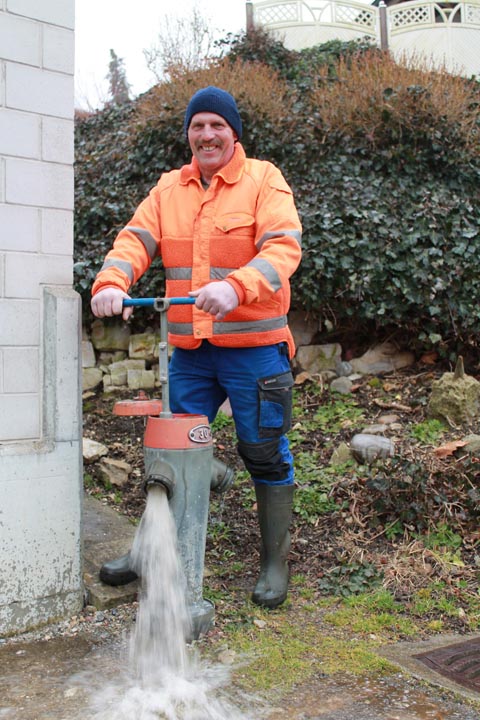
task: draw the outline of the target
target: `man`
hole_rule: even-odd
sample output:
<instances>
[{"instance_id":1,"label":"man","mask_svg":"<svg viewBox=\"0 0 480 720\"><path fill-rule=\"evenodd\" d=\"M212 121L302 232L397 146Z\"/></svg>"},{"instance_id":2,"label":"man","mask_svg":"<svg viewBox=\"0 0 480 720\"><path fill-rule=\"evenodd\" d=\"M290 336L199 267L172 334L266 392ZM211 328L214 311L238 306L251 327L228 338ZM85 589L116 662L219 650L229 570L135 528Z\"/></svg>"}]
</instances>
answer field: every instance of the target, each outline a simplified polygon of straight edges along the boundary
<instances>
[{"instance_id":1,"label":"man","mask_svg":"<svg viewBox=\"0 0 480 720\"><path fill-rule=\"evenodd\" d=\"M133 309L121 307L129 290L159 254L166 271L166 297L193 295L196 305L171 306L168 314L169 342L175 347L169 366L170 407L173 413L205 414L212 422L225 398L229 397L238 440L238 451L255 485L262 544L260 575L251 599L264 607L276 607L286 599L289 573L287 560L293 496L293 462L285 432L290 428L293 381L289 363L295 349L287 321L290 298L289 279L301 260L301 226L290 188L278 169L269 162L246 158L241 144L242 124L234 98L227 91L211 86L195 92L188 105L183 124L193 156L190 164L164 174L139 206L129 224L118 235L92 287L92 312L99 318L120 314L127 320ZM103 581L117 586L135 578L127 556L103 564L100 575Z\"/></svg>"}]
</instances>

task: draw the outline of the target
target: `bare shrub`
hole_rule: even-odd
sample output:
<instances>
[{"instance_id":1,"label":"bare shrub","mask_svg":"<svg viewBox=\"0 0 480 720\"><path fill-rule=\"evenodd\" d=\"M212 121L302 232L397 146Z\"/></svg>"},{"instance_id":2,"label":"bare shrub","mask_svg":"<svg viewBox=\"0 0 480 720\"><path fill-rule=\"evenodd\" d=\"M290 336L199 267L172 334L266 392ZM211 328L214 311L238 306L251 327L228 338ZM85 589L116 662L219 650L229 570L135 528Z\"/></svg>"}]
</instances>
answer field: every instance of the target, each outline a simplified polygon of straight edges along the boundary
<instances>
[{"instance_id":1,"label":"bare shrub","mask_svg":"<svg viewBox=\"0 0 480 720\"><path fill-rule=\"evenodd\" d=\"M182 118L190 98L198 90L211 84L220 87L231 93L241 108L254 117L261 116L263 120L275 124L280 123L285 124L285 118L289 116L289 109L293 101L289 97L287 84L271 68L259 63L247 63L237 60L234 64L225 59L211 62L208 67L190 71L181 64L170 67L169 72L171 81L154 87L138 101L134 121L136 125L155 124L162 114L178 114Z\"/></svg>"},{"instance_id":2,"label":"bare shrub","mask_svg":"<svg viewBox=\"0 0 480 720\"><path fill-rule=\"evenodd\" d=\"M373 51L356 55L352 58L341 57L336 65L334 81L328 68L320 68L312 95L312 103L317 109L326 130L357 137L359 132L377 147L385 138L401 140L404 136L427 135L434 141L435 137L445 139L445 133L453 132L454 139L476 154L480 153L478 111L480 99L478 84L442 70L430 70L420 62L414 67L396 61L389 55Z\"/></svg>"}]
</instances>

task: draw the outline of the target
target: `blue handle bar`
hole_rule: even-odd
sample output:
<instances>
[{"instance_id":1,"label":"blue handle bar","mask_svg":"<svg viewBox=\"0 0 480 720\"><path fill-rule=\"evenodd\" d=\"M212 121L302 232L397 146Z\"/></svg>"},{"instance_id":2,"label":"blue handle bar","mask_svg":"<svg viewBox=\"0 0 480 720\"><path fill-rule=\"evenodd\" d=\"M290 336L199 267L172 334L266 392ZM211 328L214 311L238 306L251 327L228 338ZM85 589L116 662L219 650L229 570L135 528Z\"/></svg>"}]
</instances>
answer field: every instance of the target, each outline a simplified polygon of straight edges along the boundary
<instances>
[{"instance_id":1,"label":"blue handle bar","mask_svg":"<svg viewBox=\"0 0 480 720\"><path fill-rule=\"evenodd\" d=\"M147 306L153 306L157 298L130 298L123 300L123 306L125 307L134 306L138 307ZM166 299L170 305L183 305L194 304L196 299L193 297L174 297Z\"/></svg>"}]
</instances>

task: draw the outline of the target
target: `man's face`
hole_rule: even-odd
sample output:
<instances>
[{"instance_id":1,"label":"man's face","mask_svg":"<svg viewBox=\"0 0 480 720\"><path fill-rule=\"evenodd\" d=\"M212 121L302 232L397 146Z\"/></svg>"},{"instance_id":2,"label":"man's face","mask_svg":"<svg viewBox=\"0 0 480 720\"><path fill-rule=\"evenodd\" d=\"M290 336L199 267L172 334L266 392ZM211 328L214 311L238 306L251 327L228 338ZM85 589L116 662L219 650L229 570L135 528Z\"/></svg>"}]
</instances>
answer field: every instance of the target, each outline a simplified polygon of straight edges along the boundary
<instances>
[{"instance_id":1,"label":"man's face","mask_svg":"<svg viewBox=\"0 0 480 720\"><path fill-rule=\"evenodd\" d=\"M199 164L202 176L209 183L213 175L230 161L234 151L234 144L237 139L237 135L223 117L217 114L209 112L202 112L194 115L188 129L188 138L191 149Z\"/></svg>"}]
</instances>

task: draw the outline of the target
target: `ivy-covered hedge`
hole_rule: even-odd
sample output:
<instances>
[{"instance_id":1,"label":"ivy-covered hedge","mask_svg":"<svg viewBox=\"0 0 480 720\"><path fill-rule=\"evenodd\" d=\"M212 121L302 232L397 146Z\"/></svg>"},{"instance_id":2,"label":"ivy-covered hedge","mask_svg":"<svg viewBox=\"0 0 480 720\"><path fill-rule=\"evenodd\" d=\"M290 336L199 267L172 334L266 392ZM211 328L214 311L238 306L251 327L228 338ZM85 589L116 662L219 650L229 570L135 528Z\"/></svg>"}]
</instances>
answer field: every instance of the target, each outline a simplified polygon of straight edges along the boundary
<instances>
[{"instance_id":1,"label":"ivy-covered hedge","mask_svg":"<svg viewBox=\"0 0 480 720\"><path fill-rule=\"evenodd\" d=\"M364 43L329 43L295 54L262 32L231 41L227 58L198 73L178 73L169 85L157 87L127 106L106 109L76 123L76 183L75 250L77 285L87 304L90 284L117 232L163 171L179 166L191 158L182 130L183 110L192 91L207 84L222 84L236 96L245 127L243 142L248 155L271 160L279 165L294 190L304 229L302 265L292 280L294 306L312 311L325 321L324 328L390 331L392 326L414 334L424 344L456 349L464 344L475 345L480 326L480 287L476 280L480 241L479 84L445 74L404 68ZM135 294L154 295L162 292L161 264L157 262L158 271L151 271L138 283Z\"/></svg>"}]
</instances>

